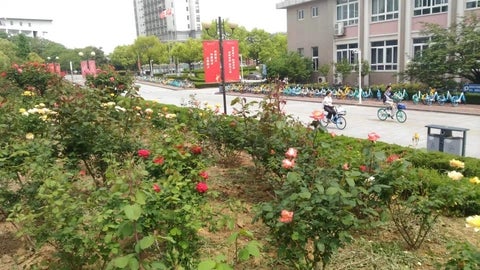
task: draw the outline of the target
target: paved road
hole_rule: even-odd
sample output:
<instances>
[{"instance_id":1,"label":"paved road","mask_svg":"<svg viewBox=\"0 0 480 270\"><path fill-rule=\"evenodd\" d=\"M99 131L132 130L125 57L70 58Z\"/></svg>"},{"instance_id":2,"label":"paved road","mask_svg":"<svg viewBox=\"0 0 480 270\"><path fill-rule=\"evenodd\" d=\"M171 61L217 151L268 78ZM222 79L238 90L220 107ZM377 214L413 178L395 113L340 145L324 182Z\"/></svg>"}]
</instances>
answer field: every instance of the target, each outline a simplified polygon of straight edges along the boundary
<instances>
[{"instance_id":1,"label":"paved road","mask_svg":"<svg viewBox=\"0 0 480 270\"><path fill-rule=\"evenodd\" d=\"M480 115L476 114L461 114L457 112L436 112L416 110L407 110L408 120L404 123L399 123L394 120L388 119L385 121L380 121L376 115L377 107L366 103L362 106L345 104L341 105L347 109L347 127L343 130L339 130L334 127L328 127L329 131L334 132L338 135L344 135L357 138L367 138L367 134L372 131L377 133L381 136L380 141L396 144L403 146L409 146L421 149L426 149L428 137L426 125L439 125L469 129L466 133L466 156L480 158ZM223 107L223 99L222 95L217 93L217 88L186 90L173 90L149 84L137 83L141 86L140 91L141 96L149 100L154 100L161 103L170 104L181 106L184 102L189 100L191 95L195 95L196 99L203 103L207 102L212 105L219 104ZM299 120L306 124L311 122L310 116L312 111L320 108L319 100L316 102L301 100L288 100L285 109L286 113L292 115ZM227 113L232 113L232 108L229 104L235 96L227 95ZM416 132L421 136L417 145L412 146L412 138ZM247 101L260 100L261 98L253 96L246 96ZM454 132L452 136L462 137L463 133ZM440 130L433 129L431 133L439 133ZM446 107L446 110L455 111Z\"/></svg>"}]
</instances>

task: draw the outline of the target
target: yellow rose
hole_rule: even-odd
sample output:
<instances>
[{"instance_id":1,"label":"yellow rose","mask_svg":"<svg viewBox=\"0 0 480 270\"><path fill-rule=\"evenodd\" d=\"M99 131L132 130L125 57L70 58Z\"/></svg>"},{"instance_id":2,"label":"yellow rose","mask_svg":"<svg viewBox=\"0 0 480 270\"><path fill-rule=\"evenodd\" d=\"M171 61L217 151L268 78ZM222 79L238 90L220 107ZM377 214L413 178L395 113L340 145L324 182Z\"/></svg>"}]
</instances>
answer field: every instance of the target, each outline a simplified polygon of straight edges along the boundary
<instances>
[{"instance_id":1,"label":"yellow rose","mask_svg":"<svg viewBox=\"0 0 480 270\"><path fill-rule=\"evenodd\" d=\"M27 133L25 137L26 137L27 140L33 140L34 138L34 134L32 133Z\"/></svg>"},{"instance_id":2,"label":"yellow rose","mask_svg":"<svg viewBox=\"0 0 480 270\"><path fill-rule=\"evenodd\" d=\"M480 184L480 181L478 177L473 177L469 179L469 182L473 184Z\"/></svg>"},{"instance_id":3,"label":"yellow rose","mask_svg":"<svg viewBox=\"0 0 480 270\"><path fill-rule=\"evenodd\" d=\"M464 162L454 159L451 159L449 163L451 167L455 168L459 168L463 169L465 165L464 166Z\"/></svg>"},{"instance_id":4,"label":"yellow rose","mask_svg":"<svg viewBox=\"0 0 480 270\"><path fill-rule=\"evenodd\" d=\"M470 216L466 218L466 226L469 227L473 227L476 232L478 232L480 229L480 215L476 215L474 216Z\"/></svg>"}]
</instances>

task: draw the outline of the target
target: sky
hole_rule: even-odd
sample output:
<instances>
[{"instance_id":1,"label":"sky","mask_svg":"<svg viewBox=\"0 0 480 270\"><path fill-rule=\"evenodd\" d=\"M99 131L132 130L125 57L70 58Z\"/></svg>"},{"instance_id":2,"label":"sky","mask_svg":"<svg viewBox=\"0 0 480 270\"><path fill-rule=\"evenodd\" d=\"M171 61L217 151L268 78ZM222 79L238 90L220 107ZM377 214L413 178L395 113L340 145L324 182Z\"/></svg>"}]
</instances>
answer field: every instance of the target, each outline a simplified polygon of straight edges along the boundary
<instances>
[{"instance_id":1,"label":"sky","mask_svg":"<svg viewBox=\"0 0 480 270\"><path fill-rule=\"evenodd\" d=\"M17 18L46 19L54 20L49 30L48 39L61 44L71 49L92 46L100 48L107 54L111 53L116 46L131 45L136 38L136 33L133 4L133 0L84 0L80 1L58 0L1 0L0 9L0 18L6 17ZM202 23L217 20L219 16L233 23L243 26L249 31L255 28L262 29L270 33L281 32L286 32L286 9L276 9L276 4L282 2L281 0L200 0L200 14Z\"/></svg>"}]
</instances>

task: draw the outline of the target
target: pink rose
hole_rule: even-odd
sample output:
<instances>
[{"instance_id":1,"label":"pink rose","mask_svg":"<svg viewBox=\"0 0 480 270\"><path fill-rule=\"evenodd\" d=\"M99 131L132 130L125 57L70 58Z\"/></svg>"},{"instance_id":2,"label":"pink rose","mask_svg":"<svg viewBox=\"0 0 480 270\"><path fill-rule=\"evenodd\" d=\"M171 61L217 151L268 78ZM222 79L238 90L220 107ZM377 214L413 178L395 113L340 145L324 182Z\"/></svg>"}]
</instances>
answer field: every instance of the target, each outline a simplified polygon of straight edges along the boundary
<instances>
[{"instance_id":1,"label":"pink rose","mask_svg":"<svg viewBox=\"0 0 480 270\"><path fill-rule=\"evenodd\" d=\"M318 121L324 118L324 114L323 111L316 110L312 112L312 116L311 114L310 117L317 121Z\"/></svg>"},{"instance_id":2,"label":"pink rose","mask_svg":"<svg viewBox=\"0 0 480 270\"><path fill-rule=\"evenodd\" d=\"M282 167L286 169L290 169L294 167L295 163L295 161L293 160L288 159L284 159L282 162Z\"/></svg>"},{"instance_id":3,"label":"pink rose","mask_svg":"<svg viewBox=\"0 0 480 270\"><path fill-rule=\"evenodd\" d=\"M297 153L298 151L294 148L289 148L285 154L286 157L290 159L293 159L297 157Z\"/></svg>"},{"instance_id":4,"label":"pink rose","mask_svg":"<svg viewBox=\"0 0 480 270\"><path fill-rule=\"evenodd\" d=\"M380 137L377 133L373 132L370 132L368 135L368 140L369 140L373 142L377 141Z\"/></svg>"},{"instance_id":5,"label":"pink rose","mask_svg":"<svg viewBox=\"0 0 480 270\"><path fill-rule=\"evenodd\" d=\"M289 223L293 221L294 212L289 211L285 210L282 210L281 213L281 217L280 215L279 221L283 223Z\"/></svg>"}]
</instances>

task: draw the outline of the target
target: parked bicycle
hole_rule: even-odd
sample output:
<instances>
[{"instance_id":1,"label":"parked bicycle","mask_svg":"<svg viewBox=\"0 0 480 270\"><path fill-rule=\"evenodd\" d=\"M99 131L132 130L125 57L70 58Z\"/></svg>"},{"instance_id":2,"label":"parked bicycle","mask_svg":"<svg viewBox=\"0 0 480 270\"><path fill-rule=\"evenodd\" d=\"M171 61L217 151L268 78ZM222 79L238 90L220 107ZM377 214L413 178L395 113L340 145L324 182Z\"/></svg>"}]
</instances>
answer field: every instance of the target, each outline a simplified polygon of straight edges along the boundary
<instances>
[{"instance_id":1,"label":"parked bicycle","mask_svg":"<svg viewBox=\"0 0 480 270\"><path fill-rule=\"evenodd\" d=\"M334 116L333 115L331 120L330 120L325 117L324 118L320 120L320 125L325 128L331 123L335 125L338 129L342 130L346 128L347 122L345 117L347 113L345 109L346 108L344 108L340 106L334 106L336 114Z\"/></svg>"},{"instance_id":2,"label":"parked bicycle","mask_svg":"<svg viewBox=\"0 0 480 270\"><path fill-rule=\"evenodd\" d=\"M378 109L377 113L377 117L382 121L384 121L388 118L390 117L392 119L396 118L397 122L404 123L407 119L407 115L405 111L406 108L404 104L400 103L401 100L395 99L394 100L394 104L393 109L388 105Z\"/></svg>"}]
</instances>

